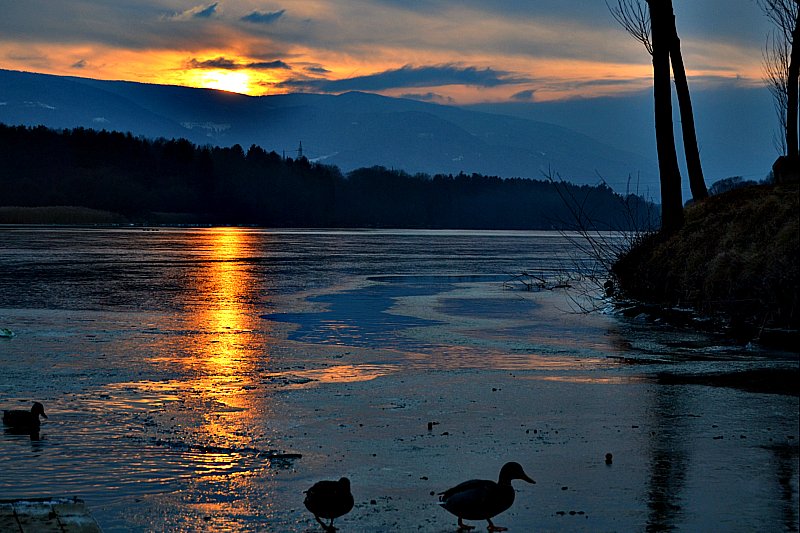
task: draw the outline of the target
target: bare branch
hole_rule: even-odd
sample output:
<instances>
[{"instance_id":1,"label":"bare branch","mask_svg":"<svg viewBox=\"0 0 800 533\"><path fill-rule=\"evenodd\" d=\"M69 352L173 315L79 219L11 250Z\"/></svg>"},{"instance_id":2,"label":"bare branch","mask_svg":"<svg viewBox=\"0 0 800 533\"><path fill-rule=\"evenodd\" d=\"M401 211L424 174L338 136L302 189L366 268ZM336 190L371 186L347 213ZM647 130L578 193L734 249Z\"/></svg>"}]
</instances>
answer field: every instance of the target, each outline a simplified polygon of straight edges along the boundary
<instances>
[{"instance_id":1,"label":"bare branch","mask_svg":"<svg viewBox=\"0 0 800 533\"><path fill-rule=\"evenodd\" d=\"M653 54L651 38L651 30L649 10L643 2L639 0L617 0L616 5L612 6L606 1L607 7L614 18L631 36L644 45L649 54Z\"/></svg>"},{"instance_id":2,"label":"bare branch","mask_svg":"<svg viewBox=\"0 0 800 533\"><path fill-rule=\"evenodd\" d=\"M793 88L791 84L796 84L796 75L792 76L792 53L797 30L796 26L800 2L796 0L756 0L757 4L769 20L775 25L775 29L767 36L763 57L764 80L773 98L775 110L778 116L781 130L784 134L776 144L781 154L790 154L796 141L796 125L790 126L789 122L796 122L796 104L792 105L793 98L790 94ZM794 89L794 100L796 100L796 85ZM795 112L790 111L790 106L794 108ZM791 114L794 118L790 119Z\"/></svg>"},{"instance_id":3,"label":"bare branch","mask_svg":"<svg viewBox=\"0 0 800 533\"><path fill-rule=\"evenodd\" d=\"M777 30L768 35L763 53L764 80L772 96L775 109L779 122L781 132L785 132L787 123L788 92L789 67L791 50L791 46L787 40L781 37ZM787 149L785 136L781 135L778 148L781 154L787 154Z\"/></svg>"},{"instance_id":4,"label":"bare branch","mask_svg":"<svg viewBox=\"0 0 800 533\"><path fill-rule=\"evenodd\" d=\"M797 0L755 0L764 13L776 27L790 46L793 42L793 32L800 4Z\"/></svg>"}]
</instances>

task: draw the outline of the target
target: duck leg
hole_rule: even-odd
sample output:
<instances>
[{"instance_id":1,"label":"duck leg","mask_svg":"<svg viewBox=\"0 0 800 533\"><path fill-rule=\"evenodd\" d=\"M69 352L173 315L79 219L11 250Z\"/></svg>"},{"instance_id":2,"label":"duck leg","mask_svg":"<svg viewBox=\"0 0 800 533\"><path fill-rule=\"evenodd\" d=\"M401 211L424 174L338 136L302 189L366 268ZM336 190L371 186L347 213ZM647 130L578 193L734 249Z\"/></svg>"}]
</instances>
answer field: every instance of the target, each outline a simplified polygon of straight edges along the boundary
<instances>
[{"instance_id":1,"label":"duck leg","mask_svg":"<svg viewBox=\"0 0 800 533\"><path fill-rule=\"evenodd\" d=\"M508 529L509 528L494 525L490 519L487 519L488 524L487 530L491 532L503 531L507 531Z\"/></svg>"},{"instance_id":2,"label":"duck leg","mask_svg":"<svg viewBox=\"0 0 800 533\"><path fill-rule=\"evenodd\" d=\"M459 531L469 531L476 528L475 527L475 526L464 524L461 517L459 517L458 520Z\"/></svg>"},{"instance_id":3,"label":"duck leg","mask_svg":"<svg viewBox=\"0 0 800 533\"><path fill-rule=\"evenodd\" d=\"M333 525L333 519L331 519L331 521L330 525L324 523L319 517L315 515L315 518L317 521L327 533L332 533L336 531L336 529Z\"/></svg>"}]
</instances>

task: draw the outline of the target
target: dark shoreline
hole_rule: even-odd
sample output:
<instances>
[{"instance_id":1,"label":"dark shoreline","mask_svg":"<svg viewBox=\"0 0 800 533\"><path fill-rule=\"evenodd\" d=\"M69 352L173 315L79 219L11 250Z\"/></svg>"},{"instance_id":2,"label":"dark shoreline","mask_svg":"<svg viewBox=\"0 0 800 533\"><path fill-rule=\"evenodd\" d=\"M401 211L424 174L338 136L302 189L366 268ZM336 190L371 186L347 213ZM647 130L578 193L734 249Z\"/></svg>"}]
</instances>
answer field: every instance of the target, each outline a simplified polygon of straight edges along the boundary
<instances>
[{"instance_id":1,"label":"dark shoreline","mask_svg":"<svg viewBox=\"0 0 800 533\"><path fill-rule=\"evenodd\" d=\"M662 372L657 374L657 383L661 385L702 385L716 387L724 387L736 389L747 392L796 396L800 396L800 368L791 369L783 368L762 368L758 369L722 373L684 374Z\"/></svg>"}]
</instances>

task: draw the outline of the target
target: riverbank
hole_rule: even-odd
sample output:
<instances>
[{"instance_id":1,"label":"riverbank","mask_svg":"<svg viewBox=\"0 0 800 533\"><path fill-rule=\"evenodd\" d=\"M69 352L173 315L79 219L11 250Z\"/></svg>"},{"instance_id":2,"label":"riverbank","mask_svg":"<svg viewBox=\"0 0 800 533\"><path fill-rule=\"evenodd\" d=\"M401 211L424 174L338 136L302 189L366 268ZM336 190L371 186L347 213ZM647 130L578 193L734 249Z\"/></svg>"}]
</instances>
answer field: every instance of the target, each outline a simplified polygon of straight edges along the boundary
<instances>
[{"instance_id":1,"label":"riverbank","mask_svg":"<svg viewBox=\"0 0 800 533\"><path fill-rule=\"evenodd\" d=\"M686 224L680 231L666 238L659 234L652 234L619 259L612 270L625 297L659 306L692 308L699 313L718 319L732 335L748 340L774 337L795 338L799 326L798 295L800 276L798 265L798 183L775 186L762 185L738 189L706 200L685 210Z\"/></svg>"},{"instance_id":2,"label":"riverbank","mask_svg":"<svg viewBox=\"0 0 800 533\"><path fill-rule=\"evenodd\" d=\"M78 225L86 224L95 225L110 225L127 223L127 219L121 215L112 212L77 206L50 206L36 207L0 206L0 224L11 224Z\"/></svg>"}]
</instances>

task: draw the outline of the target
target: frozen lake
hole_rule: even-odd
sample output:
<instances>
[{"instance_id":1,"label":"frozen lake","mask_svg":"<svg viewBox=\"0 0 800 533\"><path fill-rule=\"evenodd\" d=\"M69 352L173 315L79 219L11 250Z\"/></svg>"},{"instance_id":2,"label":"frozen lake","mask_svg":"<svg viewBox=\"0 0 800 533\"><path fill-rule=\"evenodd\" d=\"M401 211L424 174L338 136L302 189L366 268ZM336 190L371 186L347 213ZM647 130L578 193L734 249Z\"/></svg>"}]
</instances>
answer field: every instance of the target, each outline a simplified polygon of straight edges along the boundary
<instances>
[{"instance_id":1,"label":"frozen lake","mask_svg":"<svg viewBox=\"0 0 800 533\"><path fill-rule=\"evenodd\" d=\"M0 327L14 331L13 338L0 338L0 409L19 409L41 400L49 416L37 437L0 433L0 499L73 495L84 499L104 531L319 531L303 504L303 491L319 479L350 477L357 506L335 524L345 531L456 531L456 519L438 506L434 494L470 477L495 478L503 462L517 460L538 483L520 484L515 505L494 521L515 531L616 531L651 530L798 531L798 396L703 384L703 376L751 371L773 376L798 370L798 354L731 345L719 337L599 312L579 313L579 303L605 307L592 288L527 291L503 283L524 270L557 282L590 263L558 232L331 231L239 229L48 228L0 227ZM613 451L613 465L603 461Z\"/></svg>"}]
</instances>

